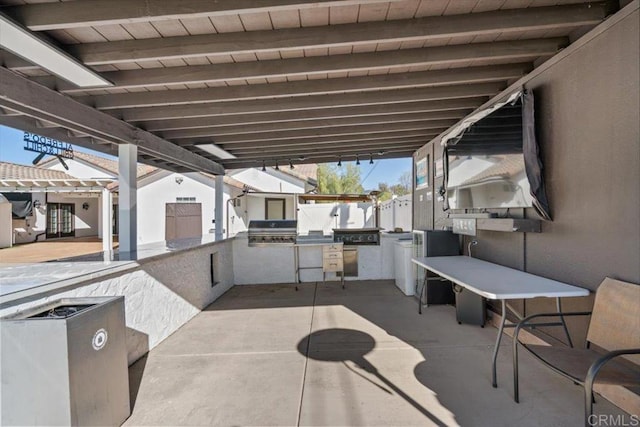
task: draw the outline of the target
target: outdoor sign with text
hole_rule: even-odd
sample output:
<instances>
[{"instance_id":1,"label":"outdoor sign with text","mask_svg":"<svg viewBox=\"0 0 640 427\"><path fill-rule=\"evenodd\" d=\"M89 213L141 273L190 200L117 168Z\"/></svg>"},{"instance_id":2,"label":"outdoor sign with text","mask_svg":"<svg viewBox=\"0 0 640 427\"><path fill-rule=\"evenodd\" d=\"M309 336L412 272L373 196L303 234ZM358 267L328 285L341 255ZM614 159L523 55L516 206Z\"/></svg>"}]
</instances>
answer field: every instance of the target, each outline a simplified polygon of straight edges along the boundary
<instances>
[{"instance_id":1,"label":"outdoor sign with text","mask_svg":"<svg viewBox=\"0 0 640 427\"><path fill-rule=\"evenodd\" d=\"M74 157L73 149L71 144L60 141L28 132L24 132L23 140L25 144L24 148L25 150L69 159L73 159Z\"/></svg>"}]
</instances>

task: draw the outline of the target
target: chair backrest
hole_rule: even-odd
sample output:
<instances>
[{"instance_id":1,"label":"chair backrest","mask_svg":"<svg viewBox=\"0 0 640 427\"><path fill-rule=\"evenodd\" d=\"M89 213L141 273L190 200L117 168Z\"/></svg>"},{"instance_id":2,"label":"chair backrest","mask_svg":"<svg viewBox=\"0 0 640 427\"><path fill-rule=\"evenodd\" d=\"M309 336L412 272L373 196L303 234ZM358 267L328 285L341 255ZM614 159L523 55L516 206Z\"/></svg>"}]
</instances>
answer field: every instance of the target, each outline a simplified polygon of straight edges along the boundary
<instances>
[{"instance_id":1,"label":"chair backrest","mask_svg":"<svg viewBox=\"0 0 640 427\"><path fill-rule=\"evenodd\" d=\"M587 337L588 341L608 351L623 349L640 348L640 285L621 281L609 278L605 278L596 291L595 300ZM624 356L635 363L640 365L640 355Z\"/></svg>"}]
</instances>

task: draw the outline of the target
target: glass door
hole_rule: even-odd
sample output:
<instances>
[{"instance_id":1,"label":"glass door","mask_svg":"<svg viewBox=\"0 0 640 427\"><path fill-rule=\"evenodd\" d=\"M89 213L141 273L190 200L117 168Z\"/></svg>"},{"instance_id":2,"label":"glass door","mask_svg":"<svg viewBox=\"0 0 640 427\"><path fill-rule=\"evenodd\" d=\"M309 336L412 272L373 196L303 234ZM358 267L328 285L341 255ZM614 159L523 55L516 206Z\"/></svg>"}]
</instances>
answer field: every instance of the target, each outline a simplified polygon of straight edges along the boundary
<instances>
[{"instance_id":1,"label":"glass door","mask_svg":"<svg viewBox=\"0 0 640 427\"><path fill-rule=\"evenodd\" d=\"M46 234L47 238L74 237L75 235L74 222L74 204L62 203L47 203L47 229Z\"/></svg>"}]
</instances>

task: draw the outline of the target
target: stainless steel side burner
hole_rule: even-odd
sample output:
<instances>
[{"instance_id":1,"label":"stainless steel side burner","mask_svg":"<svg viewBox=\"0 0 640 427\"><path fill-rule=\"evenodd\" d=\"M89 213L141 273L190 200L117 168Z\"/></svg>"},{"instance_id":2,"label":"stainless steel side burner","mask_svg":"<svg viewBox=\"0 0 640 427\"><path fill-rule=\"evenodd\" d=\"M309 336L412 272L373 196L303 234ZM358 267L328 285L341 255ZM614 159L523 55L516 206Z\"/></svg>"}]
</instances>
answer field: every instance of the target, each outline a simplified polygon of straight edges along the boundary
<instances>
[{"instance_id":1,"label":"stainless steel side burner","mask_svg":"<svg viewBox=\"0 0 640 427\"><path fill-rule=\"evenodd\" d=\"M297 220L253 220L249 222L248 231L248 246L252 247L256 247L274 245L292 245L296 243L297 231Z\"/></svg>"},{"instance_id":2,"label":"stainless steel side burner","mask_svg":"<svg viewBox=\"0 0 640 427\"><path fill-rule=\"evenodd\" d=\"M380 228L360 228L358 229L333 229L334 235L334 242L338 243L342 243L345 245L380 245Z\"/></svg>"}]
</instances>

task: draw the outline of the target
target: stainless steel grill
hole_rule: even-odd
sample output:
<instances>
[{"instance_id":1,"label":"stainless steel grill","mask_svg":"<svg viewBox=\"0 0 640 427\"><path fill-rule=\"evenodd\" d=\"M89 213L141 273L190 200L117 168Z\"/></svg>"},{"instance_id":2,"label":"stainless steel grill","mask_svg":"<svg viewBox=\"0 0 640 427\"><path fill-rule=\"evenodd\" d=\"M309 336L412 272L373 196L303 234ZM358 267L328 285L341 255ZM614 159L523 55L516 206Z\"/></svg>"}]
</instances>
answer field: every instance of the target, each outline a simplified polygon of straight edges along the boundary
<instances>
[{"instance_id":1,"label":"stainless steel grill","mask_svg":"<svg viewBox=\"0 0 640 427\"><path fill-rule=\"evenodd\" d=\"M248 231L248 246L255 247L273 245L292 245L296 243L297 231L297 221L293 220L254 220L249 222Z\"/></svg>"}]
</instances>

